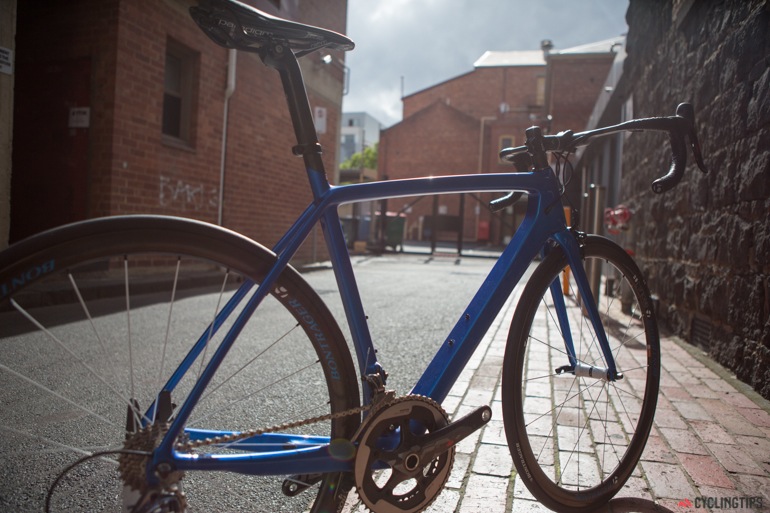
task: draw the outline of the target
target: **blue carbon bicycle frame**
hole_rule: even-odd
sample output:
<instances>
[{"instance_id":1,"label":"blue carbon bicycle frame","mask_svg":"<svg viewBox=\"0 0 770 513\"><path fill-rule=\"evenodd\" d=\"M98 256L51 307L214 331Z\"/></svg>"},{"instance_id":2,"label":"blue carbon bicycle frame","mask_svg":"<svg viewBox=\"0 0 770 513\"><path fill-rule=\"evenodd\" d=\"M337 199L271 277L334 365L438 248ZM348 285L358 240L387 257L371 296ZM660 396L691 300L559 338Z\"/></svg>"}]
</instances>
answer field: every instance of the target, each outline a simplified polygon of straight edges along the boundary
<instances>
[{"instance_id":1,"label":"blue carbon bicycle frame","mask_svg":"<svg viewBox=\"0 0 770 513\"><path fill-rule=\"evenodd\" d=\"M440 403L445 397L514 288L538 253L552 240L564 248L590 319L609 367L610 376L616 376L614 361L582 265L577 241L567 227L559 198L559 184L552 170L547 168L538 172L448 176L377 182L330 187L323 176L310 170L311 186L317 199L308 207L274 248L276 262L246 304L173 420L168 433L155 453L153 462L170 461L179 470L225 470L248 474L273 475L301 474L352 471L352 462L332 458L328 452L329 438L283 434L267 434L252 437L234 444L229 448L246 450L247 454L217 454L197 455L173 451L173 446L192 410L243 327L315 225L321 223L350 328L361 374L376 373L379 368L337 211L340 204L391 198L467 192L526 191L529 199L525 219L411 392L428 396ZM199 341L163 389L171 391L201 352L211 332L217 330L240 302L245 300L255 284L247 283L240 288ZM562 333L570 333L561 289L555 285L552 289ZM230 433L188 429L184 432L192 441ZM574 365L574 350L570 339L565 342L570 363ZM364 382L363 399L367 402L371 396ZM304 447L275 450L276 443L286 447ZM153 418L154 404L147 413L147 418Z\"/></svg>"}]
</instances>

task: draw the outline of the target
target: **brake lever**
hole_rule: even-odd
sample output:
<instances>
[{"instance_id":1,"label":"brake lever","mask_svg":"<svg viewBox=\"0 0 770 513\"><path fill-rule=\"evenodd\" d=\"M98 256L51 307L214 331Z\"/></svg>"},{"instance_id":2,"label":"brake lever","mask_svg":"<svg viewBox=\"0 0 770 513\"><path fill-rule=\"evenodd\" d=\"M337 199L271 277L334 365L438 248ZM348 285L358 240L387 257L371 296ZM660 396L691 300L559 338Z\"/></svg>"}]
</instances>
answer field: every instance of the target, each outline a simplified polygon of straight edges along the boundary
<instances>
[{"instance_id":1,"label":"brake lever","mask_svg":"<svg viewBox=\"0 0 770 513\"><path fill-rule=\"evenodd\" d=\"M677 107L676 114L686 120L688 124L687 136L698 168L704 173L708 172L703 159L702 153L695 126L694 115L694 109L690 103L682 103Z\"/></svg>"}]
</instances>

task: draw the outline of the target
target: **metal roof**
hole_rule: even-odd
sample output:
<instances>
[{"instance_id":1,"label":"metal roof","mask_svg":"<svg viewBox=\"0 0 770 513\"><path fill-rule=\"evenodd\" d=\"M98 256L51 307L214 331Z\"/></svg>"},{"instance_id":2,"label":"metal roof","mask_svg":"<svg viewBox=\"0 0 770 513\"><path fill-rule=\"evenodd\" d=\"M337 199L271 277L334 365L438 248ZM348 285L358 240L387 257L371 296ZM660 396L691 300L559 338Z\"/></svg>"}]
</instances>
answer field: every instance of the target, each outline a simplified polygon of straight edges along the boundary
<instances>
[{"instance_id":1,"label":"metal roof","mask_svg":"<svg viewBox=\"0 0 770 513\"><path fill-rule=\"evenodd\" d=\"M486 51L474 64L474 68L484 67L529 66L545 65L546 61L542 50L530 50L528 51ZM625 40L625 36L618 36L613 38L581 45L561 50L553 50L548 53L552 56L567 55L574 55L598 53L609 53L613 51L615 47L623 44Z\"/></svg>"},{"instance_id":2,"label":"metal roof","mask_svg":"<svg viewBox=\"0 0 770 513\"><path fill-rule=\"evenodd\" d=\"M543 66L546 64L542 50L535 50L533 51L486 51L474 64L474 68L485 67L516 66L535 66L539 65Z\"/></svg>"}]
</instances>

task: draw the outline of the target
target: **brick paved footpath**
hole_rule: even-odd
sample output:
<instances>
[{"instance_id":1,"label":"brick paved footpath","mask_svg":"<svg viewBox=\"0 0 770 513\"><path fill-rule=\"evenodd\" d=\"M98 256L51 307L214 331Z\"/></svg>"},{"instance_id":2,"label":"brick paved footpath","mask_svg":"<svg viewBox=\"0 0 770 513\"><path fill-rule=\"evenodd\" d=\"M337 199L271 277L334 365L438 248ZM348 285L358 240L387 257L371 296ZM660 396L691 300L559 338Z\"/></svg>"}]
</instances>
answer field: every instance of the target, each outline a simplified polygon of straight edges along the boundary
<instances>
[{"instance_id":1,"label":"brick paved footpath","mask_svg":"<svg viewBox=\"0 0 770 513\"><path fill-rule=\"evenodd\" d=\"M654 426L639 466L623 489L603 512L633 512L770 511L770 404L695 349L671 337L662 337L661 342L662 361L661 386ZM462 416L476 406L492 404L493 418L486 426L458 445L454 467L445 489L428 511L432 513L506 513L550 511L533 499L517 475L506 443L502 417L500 389L501 371L508 327L517 301L514 296L503 310L443 405L452 417ZM737 498L758 496L763 498L763 508L707 508L695 498Z\"/></svg>"}]
</instances>

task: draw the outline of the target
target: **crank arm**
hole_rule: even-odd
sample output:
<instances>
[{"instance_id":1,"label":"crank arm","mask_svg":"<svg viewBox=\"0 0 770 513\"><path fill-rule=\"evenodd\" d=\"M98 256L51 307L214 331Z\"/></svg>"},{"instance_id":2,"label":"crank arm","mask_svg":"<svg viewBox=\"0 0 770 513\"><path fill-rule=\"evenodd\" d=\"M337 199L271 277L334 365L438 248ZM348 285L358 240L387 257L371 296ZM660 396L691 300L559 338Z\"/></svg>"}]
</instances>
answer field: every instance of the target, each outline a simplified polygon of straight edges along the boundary
<instances>
[{"instance_id":1,"label":"crank arm","mask_svg":"<svg viewBox=\"0 0 770 513\"><path fill-rule=\"evenodd\" d=\"M453 422L442 428L418 438L420 442L420 448L418 452L421 461L426 463L434 459L489 422L492 416L491 408L488 406L483 406L478 408L461 418Z\"/></svg>"}]
</instances>

